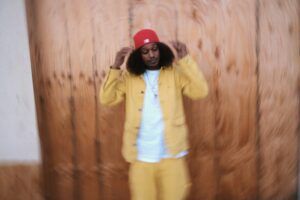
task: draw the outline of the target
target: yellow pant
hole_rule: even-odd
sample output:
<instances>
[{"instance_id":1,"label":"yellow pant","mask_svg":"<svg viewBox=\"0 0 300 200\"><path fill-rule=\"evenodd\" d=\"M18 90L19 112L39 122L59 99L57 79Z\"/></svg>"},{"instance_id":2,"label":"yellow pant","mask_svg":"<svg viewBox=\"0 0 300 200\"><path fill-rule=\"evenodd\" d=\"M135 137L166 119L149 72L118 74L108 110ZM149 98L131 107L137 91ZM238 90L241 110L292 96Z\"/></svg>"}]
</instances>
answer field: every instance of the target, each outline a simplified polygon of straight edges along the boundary
<instances>
[{"instance_id":1,"label":"yellow pant","mask_svg":"<svg viewBox=\"0 0 300 200\"><path fill-rule=\"evenodd\" d=\"M185 158L181 158L175 159L164 159L157 163L151 163L136 161L130 165L129 177L131 193L131 199L134 200L182 200L186 197L190 187L190 181L186 164Z\"/></svg>"}]
</instances>

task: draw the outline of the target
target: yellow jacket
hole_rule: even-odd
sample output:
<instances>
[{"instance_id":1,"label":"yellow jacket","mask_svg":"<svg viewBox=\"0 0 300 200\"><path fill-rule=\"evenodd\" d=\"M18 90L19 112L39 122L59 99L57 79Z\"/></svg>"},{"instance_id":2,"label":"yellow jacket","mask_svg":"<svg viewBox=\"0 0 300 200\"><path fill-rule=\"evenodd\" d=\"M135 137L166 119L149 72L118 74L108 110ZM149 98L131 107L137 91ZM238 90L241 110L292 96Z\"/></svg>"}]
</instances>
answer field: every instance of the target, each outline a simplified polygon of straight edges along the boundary
<instances>
[{"instance_id":1,"label":"yellow jacket","mask_svg":"<svg viewBox=\"0 0 300 200\"><path fill-rule=\"evenodd\" d=\"M183 105L182 95L186 95L192 99L197 99L204 98L208 93L208 88L207 83L202 73L198 68L196 62L192 59L190 55L188 55L176 62L170 67L161 67L158 81L160 105L162 110L165 127L165 141L166 147L171 155L175 155L180 152L188 149L187 132L187 125L186 127ZM133 75L128 72L117 69L110 69L104 80L100 90L100 102L104 105L112 106L120 102L125 99L127 103L125 107L126 111L125 120L123 140L122 153L126 161L131 162L135 161L137 156L137 151L136 144L138 131L141 120L141 113L143 106L145 86L145 83L142 75Z\"/></svg>"}]
</instances>

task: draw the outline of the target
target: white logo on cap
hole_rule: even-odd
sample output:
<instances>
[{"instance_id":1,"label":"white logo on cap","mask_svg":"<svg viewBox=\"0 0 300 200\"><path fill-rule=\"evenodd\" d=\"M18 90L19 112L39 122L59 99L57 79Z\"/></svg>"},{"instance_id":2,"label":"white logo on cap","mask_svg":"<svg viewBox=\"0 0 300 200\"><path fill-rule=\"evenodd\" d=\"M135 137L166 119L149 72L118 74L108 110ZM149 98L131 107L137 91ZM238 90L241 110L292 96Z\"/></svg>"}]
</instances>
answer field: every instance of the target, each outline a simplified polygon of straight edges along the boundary
<instances>
[{"instance_id":1,"label":"white logo on cap","mask_svg":"<svg viewBox=\"0 0 300 200\"><path fill-rule=\"evenodd\" d=\"M146 43L150 42L150 39L146 39L145 38L144 43Z\"/></svg>"}]
</instances>

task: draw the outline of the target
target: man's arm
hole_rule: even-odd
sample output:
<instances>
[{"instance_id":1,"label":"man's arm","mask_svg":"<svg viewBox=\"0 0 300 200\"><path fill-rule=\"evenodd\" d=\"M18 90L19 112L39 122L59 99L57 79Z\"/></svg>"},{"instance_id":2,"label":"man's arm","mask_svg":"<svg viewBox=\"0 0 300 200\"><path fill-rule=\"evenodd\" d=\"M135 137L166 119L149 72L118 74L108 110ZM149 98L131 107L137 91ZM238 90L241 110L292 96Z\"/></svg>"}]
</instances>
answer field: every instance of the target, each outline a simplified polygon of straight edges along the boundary
<instances>
[{"instance_id":1,"label":"man's arm","mask_svg":"<svg viewBox=\"0 0 300 200\"><path fill-rule=\"evenodd\" d=\"M125 96L125 78L123 74L122 76L122 70L118 69L115 69L111 68L105 78L104 81L101 86L100 91L99 97L100 101L101 104L109 106L112 106L117 104L123 100Z\"/></svg>"},{"instance_id":2,"label":"man's arm","mask_svg":"<svg viewBox=\"0 0 300 200\"><path fill-rule=\"evenodd\" d=\"M182 89L183 94L189 97L194 100L203 98L207 96L208 92L208 87L207 82L204 77L203 74L198 67L197 63L194 61L190 55L186 55L186 56L180 59L175 65L177 75L177 79L179 84Z\"/></svg>"},{"instance_id":3,"label":"man's arm","mask_svg":"<svg viewBox=\"0 0 300 200\"><path fill-rule=\"evenodd\" d=\"M172 44L176 51L178 56L179 60L174 64L177 82L181 88L184 95L188 96L192 99L197 99L204 98L208 93L208 86L203 74L198 67L197 63L194 61L190 55L188 55L188 51L186 45L180 42L176 41L175 40Z\"/></svg>"},{"instance_id":4,"label":"man's arm","mask_svg":"<svg viewBox=\"0 0 300 200\"><path fill-rule=\"evenodd\" d=\"M123 100L125 96L126 90L126 75L121 71L120 67L123 63L127 54L133 50L129 47L124 47L117 53L114 64L112 65L101 86L99 95L100 103L104 105L112 106L117 104Z\"/></svg>"}]
</instances>

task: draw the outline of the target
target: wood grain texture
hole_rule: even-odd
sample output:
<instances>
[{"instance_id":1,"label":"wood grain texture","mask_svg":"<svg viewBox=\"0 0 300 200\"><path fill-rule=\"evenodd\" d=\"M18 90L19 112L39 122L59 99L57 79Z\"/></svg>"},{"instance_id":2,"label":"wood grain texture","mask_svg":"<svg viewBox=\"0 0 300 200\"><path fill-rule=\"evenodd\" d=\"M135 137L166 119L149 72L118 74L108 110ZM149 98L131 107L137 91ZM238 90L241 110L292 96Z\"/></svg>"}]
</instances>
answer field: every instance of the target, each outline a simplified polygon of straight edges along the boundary
<instances>
[{"instance_id":1,"label":"wood grain texture","mask_svg":"<svg viewBox=\"0 0 300 200\"><path fill-rule=\"evenodd\" d=\"M256 163L256 154L255 149L256 145L255 130L256 114L255 116L256 100L255 49L255 1L216 1L208 4L203 1L192 1L188 3L184 2L178 7L183 11L179 13L178 37L191 45L191 52L205 72L210 84L210 96L205 101L189 103L193 106L191 110L191 123L194 124L191 129L191 140L192 146L190 159L192 164L196 161L199 168L192 173L200 175L193 180L199 185L204 186L196 196L192 195L192 199L255 199L257 182ZM193 151L193 147L198 150Z\"/></svg>"},{"instance_id":2,"label":"wood grain texture","mask_svg":"<svg viewBox=\"0 0 300 200\"><path fill-rule=\"evenodd\" d=\"M129 199L128 174L128 165L123 158L121 154L122 141L124 121L125 115L124 102L114 107L107 107L100 105L97 99L97 128L98 132L97 136L98 152L98 159L100 164L100 168L101 199L106 199L110 200L119 199ZM129 34L129 4L127 1L109 0L104 0L100 3L97 1L93 1L92 15L93 17L93 27L94 49L95 54L94 58L95 74L95 86L97 98L100 87L105 75L114 61L116 53L119 50L123 47L130 45Z\"/></svg>"},{"instance_id":3,"label":"wood grain texture","mask_svg":"<svg viewBox=\"0 0 300 200\"><path fill-rule=\"evenodd\" d=\"M178 28L177 39L187 44L190 53L197 62L200 69L204 74L209 86L209 95L205 99L197 101L193 101L187 98L184 99L186 115L189 131L189 137L190 147L188 159L192 181L192 186L189 199L215 199L217 192L217 178L218 174L216 162L217 157L215 143L216 132L215 125L215 117L214 94L213 75L217 65L212 48L210 35L204 31L207 29L207 22L204 24L198 22L200 22L198 17L205 17L205 20L211 19L216 11L212 8L208 9L205 4L199 1L191 1L187 3L186 1L181 1L177 4L178 12ZM213 13L210 15L206 15L209 13Z\"/></svg>"},{"instance_id":4,"label":"wood grain texture","mask_svg":"<svg viewBox=\"0 0 300 200\"><path fill-rule=\"evenodd\" d=\"M128 11L126 2L102 1L101 3L92 1L45 1L41 2L27 1L27 8L31 38L31 52L34 71L36 96L49 99L49 104L37 100L37 106L39 114L39 123L41 140L45 142L43 146L46 182L46 196L52 199L117 199L127 193L128 197L127 176L127 164L122 160L120 151L121 147L124 112L123 105L113 109L103 108L98 104L98 92L101 80L114 58L116 51L124 45L128 46L129 31L127 15ZM48 86L42 87L36 80L47 81ZM67 163L62 163L55 158L59 156L64 157ZM70 180L61 186L57 179ZM115 193L115 189L125 192ZM65 116L68 121L60 119ZM48 174L53 171L59 174ZM62 99L66 102L58 101ZM57 105L57 109L52 107ZM58 126L55 121L59 122ZM52 156L47 153L51 152Z\"/></svg>"},{"instance_id":5,"label":"wood grain texture","mask_svg":"<svg viewBox=\"0 0 300 200\"><path fill-rule=\"evenodd\" d=\"M3 200L43 200L44 198L42 190L42 186L41 165L39 164L14 164L16 163L4 164L2 163L0 166L0 199Z\"/></svg>"},{"instance_id":6,"label":"wood grain texture","mask_svg":"<svg viewBox=\"0 0 300 200\"><path fill-rule=\"evenodd\" d=\"M96 124L95 113L97 112L96 105L94 82L94 73L93 58L94 54L91 18L91 1L75 1L65 1L64 10L66 17L65 21L66 25L67 47L69 51L70 68L72 79L70 80L72 88L71 90L72 100L71 108L74 134L72 141L74 147L73 158L73 163L75 167L74 176L74 191L75 199L91 199L89 200L99 199L99 185L97 173L98 169L96 154L96 147L95 143L96 133Z\"/></svg>"},{"instance_id":7,"label":"wood grain texture","mask_svg":"<svg viewBox=\"0 0 300 200\"><path fill-rule=\"evenodd\" d=\"M164 0L130 0L126 1L108 0L61 0L26 0L32 66L36 104L42 150L43 165L44 191L46 199L71 199L80 200L87 199L122 200L131 199L128 184L128 165L122 157L121 152L123 127L125 118L124 103L114 107L104 107L98 103L98 93L104 77L114 60L116 53L121 47L133 45L131 37L141 28L152 28L156 30L161 40L169 44L170 40L178 39L186 43L191 55L195 58L209 83L210 94L206 99L198 101L184 100L189 133L190 146L188 162L193 185L188 199L194 200L205 199L233 199L237 200L254 199L295 199L296 190L299 134L299 82L300 78L299 35L299 1L295 0L280 1L246 0L213 1L193 0L188 1Z\"/></svg>"},{"instance_id":8,"label":"wood grain texture","mask_svg":"<svg viewBox=\"0 0 300 200\"><path fill-rule=\"evenodd\" d=\"M72 101L70 80L73 78L70 69L70 54L67 42L68 41L66 29L66 17L64 11L64 5L62 1L42 1L28 0L26 3L28 14L28 19L31 59L33 71L33 79L35 87L35 98L38 111L39 130L42 146L42 151L43 167L45 179L45 197L52 199L74 199L73 188L73 162L72 158L74 151L72 141L74 131L72 119L71 105Z\"/></svg>"},{"instance_id":9,"label":"wood grain texture","mask_svg":"<svg viewBox=\"0 0 300 200\"><path fill-rule=\"evenodd\" d=\"M260 32L259 81L260 105L259 109L260 115L260 119L259 123L260 129L260 153L261 157L260 170L260 198L269 200L274 199L296 199L297 183L297 161L299 158L298 152L299 131L297 128L299 125L299 75L300 68L299 41L299 13L299 1L295 0L288 0L286 1L260 1L260 11L259 15L260 23Z\"/></svg>"}]
</instances>

